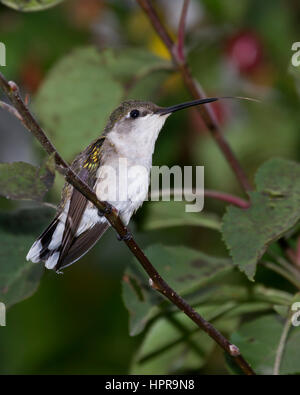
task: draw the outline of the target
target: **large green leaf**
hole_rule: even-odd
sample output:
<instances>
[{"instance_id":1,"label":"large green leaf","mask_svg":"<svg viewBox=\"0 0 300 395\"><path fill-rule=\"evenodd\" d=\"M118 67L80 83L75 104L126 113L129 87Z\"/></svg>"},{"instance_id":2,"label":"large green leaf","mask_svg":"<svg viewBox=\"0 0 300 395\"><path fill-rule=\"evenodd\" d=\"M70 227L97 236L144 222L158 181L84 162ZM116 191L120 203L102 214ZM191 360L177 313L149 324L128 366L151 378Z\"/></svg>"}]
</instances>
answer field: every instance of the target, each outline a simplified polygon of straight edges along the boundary
<instances>
[{"instance_id":1,"label":"large green leaf","mask_svg":"<svg viewBox=\"0 0 300 395\"><path fill-rule=\"evenodd\" d=\"M213 340L205 333L197 328L194 322L189 319L185 314L179 312L170 317L163 317L155 321L147 333L145 338L135 358L131 371L132 374L165 374L200 368L205 364L206 359L213 349L215 344ZM214 319L219 315L232 308L232 302L221 305L207 305L195 310L208 320Z\"/></svg>"},{"instance_id":2,"label":"large green leaf","mask_svg":"<svg viewBox=\"0 0 300 395\"><path fill-rule=\"evenodd\" d=\"M65 159L70 160L94 139L101 134L110 114L120 103L123 93L121 85L114 80L109 70L102 66L101 54L94 47L88 47L75 50L57 63L49 73L36 96L35 107L39 118L56 146Z\"/></svg>"},{"instance_id":3,"label":"large green leaf","mask_svg":"<svg viewBox=\"0 0 300 395\"><path fill-rule=\"evenodd\" d=\"M256 178L257 192L250 192L251 206L249 209L245 210L230 206L224 216L222 228L223 237L229 249L234 263L247 275L250 280L253 280L257 263L271 243L282 236L297 223L300 217L300 165L294 162L282 159L271 159L262 165L257 173Z\"/></svg>"},{"instance_id":4,"label":"large green leaf","mask_svg":"<svg viewBox=\"0 0 300 395\"><path fill-rule=\"evenodd\" d=\"M164 374L200 369L206 362L208 357L216 344L207 334L202 331L182 312L178 312L170 316L158 317L149 329L134 359L131 371L132 374ZM245 314L261 312L272 309L270 305L265 303L248 303L240 304L233 301L222 302L224 303L216 304L205 304L194 309L208 321L213 322L218 329L223 332L229 332L237 329L240 320L241 314Z\"/></svg>"},{"instance_id":5,"label":"large green leaf","mask_svg":"<svg viewBox=\"0 0 300 395\"><path fill-rule=\"evenodd\" d=\"M156 56L152 53L140 48L127 48L124 50L107 50L102 53L102 62L110 71L113 77L123 83L129 83L132 85L138 80L151 74L156 71L166 70L167 71L172 70L172 63Z\"/></svg>"},{"instance_id":6,"label":"large green leaf","mask_svg":"<svg viewBox=\"0 0 300 395\"><path fill-rule=\"evenodd\" d=\"M153 324L149 328L138 352L135 357L131 371L134 374L165 374L184 371L201 368L206 362L207 358L215 345L211 338L197 327L183 312L176 312L171 315L158 316ZM268 311L272 311L272 304L264 302L254 302L241 303L227 297L216 304L205 303L194 309L207 320L214 323L215 327L222 332L229 333L236 330L243 314L260 313Z\"/></svg>"},{"instance_id":7,"label":"large green leaf","mask_svg":"<svg viewBox=\"0 0 300 395\"><path fill-rule=\"evenodd\" d=\"M20 200L25 200L27 199L40 201L53 184L55 175L55 169L52 156L40 169L30 164L24 162L4 163L0 163L0 195L9 199Z\"/></svg>"},{"instance_id":8,"label":"large green leaf","mask_svg":"<svg viewBox=\"0 0 300 395\"><path fill-rule=\"evenodd\" d=\"M259 374L272 374L274 368L275 358L282 333L284 325L284 320L280 317L276 315L268 315L256 319L241 326L238 331L231 336L231 341L239 347L244 357L251 365L254 370ZM300 327L290 328L285 346L280 366L280 374L291 374L300 373L300 355L299 351L300 337Z\"/></svg>"},{"instance_id":9,"label":"large green leaf","mask_svg":"<svg viewBox=\"0 0 300 395\"><path fill-rule=\"evenodd\" d=\"M0 301L5 303L8 307L30 296L36 290L43 272L43 264L34 264L25 260L26 255L35 238L49 222L54 214L52 209L40 208L42 209L26 209L11 213L0 213Z\"/></svg>"},{"instance_id":10,"label":"large green leaf","mask_svg":"<svg viewBox=\"0 0 300 395\"><path fill-rule=\"evenodd\" d=\"M11 8L15 9L19 11L38 11L46 9L54 6L63 1L61 0L1 0L2 3Z\"/></svg>"},{"instance_id":11,"label":"large green leaf","mask_svg":"<svg viewBox=\"0 0 300 395\"><path fill-rule=\"evenodd\" d=\"M187 248L182 246L178 247L167 247L160 245L151 245L145 252L147 256L161 275L169 284L174 289L182 296L193 293L203 286L208 284L233 270L233 266L229 260L209 256L198 251ZM124 277L123 286L123 298L130 315L130 331L131 335L136 335L142 331L149 320L161 311L160 306L164 299L150 288L148 280L140 266L137 266L127 271Z\"/></svg>"}]
</instances>

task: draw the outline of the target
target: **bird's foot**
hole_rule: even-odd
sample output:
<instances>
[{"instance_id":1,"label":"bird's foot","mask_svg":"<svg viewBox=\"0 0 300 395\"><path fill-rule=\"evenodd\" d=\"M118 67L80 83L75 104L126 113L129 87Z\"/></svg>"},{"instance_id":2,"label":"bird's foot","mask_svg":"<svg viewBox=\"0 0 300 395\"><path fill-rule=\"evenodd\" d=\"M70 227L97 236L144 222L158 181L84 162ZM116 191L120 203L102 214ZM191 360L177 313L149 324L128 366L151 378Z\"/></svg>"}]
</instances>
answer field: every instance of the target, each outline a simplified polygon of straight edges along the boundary
<instances>
[{"instance_id":1,"label":"bird's foot","mask_svg":"<svg viewBox=\"0 0 300 395\"><path fill-rule=\"evenodd\" d=\"M117 234L117 239L120 241L127 241L133 238L133 235L132 234L128 229L126 233L124 236L119 236L121 235Z\"/></svg>"},{"instance_id":2,"label":"bird's foot","mask_svg":"<svg viewBox=\"0 0 300 395\"><path fill-rule=\"evenodd\" d=\"M107 203L106 208L105 206L104 210L102 210L98 209L98 214L101 218L102 217L106 215L108 215L112 213L112 209L113 210L111 205Z\"/></svg>"}]
</instances>

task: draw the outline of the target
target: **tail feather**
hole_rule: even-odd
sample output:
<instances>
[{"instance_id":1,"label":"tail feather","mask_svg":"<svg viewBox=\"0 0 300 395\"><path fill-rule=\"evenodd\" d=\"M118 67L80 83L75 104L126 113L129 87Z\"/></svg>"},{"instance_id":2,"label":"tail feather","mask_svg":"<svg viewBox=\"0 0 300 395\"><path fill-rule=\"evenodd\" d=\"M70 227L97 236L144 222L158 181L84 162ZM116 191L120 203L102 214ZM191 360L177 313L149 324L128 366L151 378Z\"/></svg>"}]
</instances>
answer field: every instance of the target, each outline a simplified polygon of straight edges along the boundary
<instances>
[{"instance_id":1,"label":"tail feather","mask_svg":"<svg viewBox=\"0 0 300 395\"><path fill-rule=\"evenodd\" d=\"M33 261L31 262L36 263L40 262L41 258L40 260L41 253L43 249L40 239L37 239L32 246L29 251L26 257L27 262L28 261Z\"/></svg>"},{"instance_id":2,"label":"tail feather","mask_svg":"<svg viewBox=\"0 0 300 395\"><path fill-rule=\"evenodd\" d=\"M110 225L107 221L99 222L95 223L93 226L74 238L67 251L64 250L64 254L62 254L63 247L62 242L64 230L64 223L57 216L42 234L34 243L28 253L26 259L35 263L41 262L45 262L45 267L48 269L58 270L69 266L78 260L90 250L104 233Z\"/></svg>"},{"instance_id":3,"label":"tail feather","mask_svg":"<svg viewBox=\"0 0 300 395\"><path fill-rule=\"evenodd\" d=\"M59 251L55 250L51 251L49 251L49 253L46 259L45 260L45 267L48 269L55 269L56 266L59 259L60 253Z\"/></svg>"},{"instance_id":4,"label":"tail feather","mask_svg":"<svg viewBox=\"0 0 300 395\"><path fill-rule=\"evenodd\" d=\"M62 261L57 263L56 270L62 269L74 263L78 260L84 255L91 249L110 226L108 222L103 222L101 223L97 223L91 228L82 233L77 237L73 241L67 254Z\"/></svg>"},{"instance_id":5,"label":"tail feather","mask_svg":"<svg viewBox=\"0 0 300 395\"><path fill-rule=\"evenodd\" d=\"M48 248L52 240L55 231L59 222L58 218L56 217L40 236L38 238L34 243L30 249L26 257L26 261L31 261L35 263L46 260L51 252L52 251Z\"/></svg>"}]
</instances>

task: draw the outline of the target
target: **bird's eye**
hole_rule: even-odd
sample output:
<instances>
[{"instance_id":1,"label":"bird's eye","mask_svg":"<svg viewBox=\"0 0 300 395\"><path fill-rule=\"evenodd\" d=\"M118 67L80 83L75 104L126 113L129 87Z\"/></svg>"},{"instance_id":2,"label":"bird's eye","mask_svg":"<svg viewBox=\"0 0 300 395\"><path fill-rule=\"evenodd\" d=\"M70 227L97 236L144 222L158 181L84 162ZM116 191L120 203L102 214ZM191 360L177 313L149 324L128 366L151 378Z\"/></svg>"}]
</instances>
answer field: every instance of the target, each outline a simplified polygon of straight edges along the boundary
<instances>
[{"instance_id":1,"label":"bird's eye","mask_svg":"<svg viewBox=\"0 0 300 395\"><path fill-rule=\"evenodd\" d=\"M135 109L130 112L130 117L134 119L138 117L139 117L140 113L139 110Z\"/></svg>"}]
</instances>

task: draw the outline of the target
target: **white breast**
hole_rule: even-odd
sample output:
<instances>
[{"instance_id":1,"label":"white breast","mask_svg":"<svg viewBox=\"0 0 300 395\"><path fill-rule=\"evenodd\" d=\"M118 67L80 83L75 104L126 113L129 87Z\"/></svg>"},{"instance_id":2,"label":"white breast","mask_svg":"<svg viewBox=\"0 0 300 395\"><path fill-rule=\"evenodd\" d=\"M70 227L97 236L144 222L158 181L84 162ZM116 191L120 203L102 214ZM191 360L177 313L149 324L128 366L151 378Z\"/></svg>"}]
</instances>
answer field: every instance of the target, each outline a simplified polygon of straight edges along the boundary
<instances>
[{"instance_id":1,"label":"white breast","mask_svg":"<svg viewBox=\"0 0 300 395\"><path fill-rule=\"evenodd\" d=\"M96 194L99 199L107 201L115 207L119 211L123 221L127 224L135 210L136 211L147 197L149 182L150 166L146 166L135 163L124 158L113 158L105 165L100 167L97 175L98 179L96 187Z\"/></svg>"},{"instance_id":2,"label":"white breast","mask_svg":"<svg viewBox=\"0 0 300 395\"><path fill-rule=\"evenodd\" d=\"M167 117L163 116L148 115L135 120L134 127L130 128L127 127L126 131L122 129L122 123L117 126L106 136L111 145L115 147L115 153L105 160L105 165L100 167L97 174L98 180L96 187L96 191L97 197L101 200L106 200L118 209L123 220L127 224L133 214L141 205L147 197L150 179L150 172L152 164L152 157L157 137Z\"/></svg>"}]
</instances>

